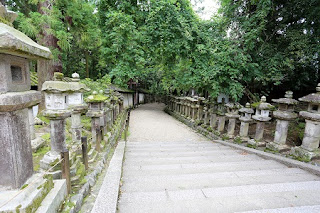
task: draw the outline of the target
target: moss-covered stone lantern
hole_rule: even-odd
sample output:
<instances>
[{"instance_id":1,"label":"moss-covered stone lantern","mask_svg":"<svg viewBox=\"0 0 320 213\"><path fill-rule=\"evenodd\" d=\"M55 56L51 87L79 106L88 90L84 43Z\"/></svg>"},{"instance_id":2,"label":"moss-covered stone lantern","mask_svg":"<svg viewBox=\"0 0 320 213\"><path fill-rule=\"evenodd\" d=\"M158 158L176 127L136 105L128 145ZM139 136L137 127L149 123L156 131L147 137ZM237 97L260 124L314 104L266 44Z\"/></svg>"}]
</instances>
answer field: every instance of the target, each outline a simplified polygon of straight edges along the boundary
<instances>
[{"instance_id":1,"label":"moss-covered stone lantern","mask_svg":"<svg viewBox=\"0 0 320 213\"><path fill-rule=\"evenodd\" d=\"M84 100L89 104L88 111L85 116L91 117L91 124L92 138L92 142L93 144L100 143L100 141L97 141L102 139L101 122L101 118L103 118L104 114L104 103L108 98L104 95L95 91L93 91L92 95L89 96ZM100 147L96 147L96 151L100 151Z\"/></svg>"},{"instance_id":2,"label":"moss-covered stone lantern","mask_svg":"<svg viewBox=\"0 0 320 213\"><path fill-rule=\"evenodd\" d=\"M300 157L308 161L316 157L320 156L319 144L320 138L320 82L316 88L317 93L313 93L298 99L299 101L308 102L308 107L307 111L300 111L299 115L305 119L306 123L303 141L301 146L293 148L292 153L296 156Z\"/></svg>"},{"instance_id":3,"label":"moss-covered stone lantern","mask_svg":"<svg viewBox=\"0 0 320 213\"><path fill-rule=\"evenodd\" d=\"M41 99L41 93L36 91L31 91L30 72L30 64L31 60L44 59L50 59L52 55L49 49L38 44L21 32L9 26L16 18L17 14L11 11L7 11L5 7L0 3L0 20L7 20L7 24L0 23L0 148L0 188L16 189L22 186L33 173L33 166L31 142L31 134L32 123L29 122L29 111L32 117L32 107L40 103Z\"/></svg>"},{"instance_id":4,"label":"moss-covered stone lantern","mask_svg":"<svg viewBox=\"0 0 320 213\"><path fill-rule=\"evenodd\" d=\"M246 141L250 140L248 136L249 126L252 121L252 115L254 112L254 111L251 107L250 103L246 103L246 106L242 108L239 110L240 114L240 118L239 119L241 122L239 135L241 139L241 140Z\"/></svg>"},{"instance_id":5,"label":"moss-covered stone lantern","mask_svg":"<svg viewBox=\"0 0 320 213\"><path fill-rule=\"evenodd\" d=\"M77 143L81 142L81 135L82 130L81 119L81 114L85 113L87 111L88 107L88 106L84 101L83 93L90 90L85 86L86 85L80 83L80 77L78 73L73 73L72 76L72 82L68 83L72 85L69 85L74 88L72 93L68 94L67 99L67 103L68 107L72 110L71 121L72 136L72 140Z\"/></svg>"},{"instance_id":6,"label":"moss-covered stone lantern","mask_svg":"<svg viewBox=\"0 0 320 213\"><path fill-rule=\"evenodd\" d=\"M285 98L276 99L272 99L272 101L279 104L279 109L273 113L273 115L277 120L276 129L275 134L274 141L267 144L267 148L277 151L285 151L291 149L286 145L286 141L288 132L289 122L298 117L296 113L294 113L294 105L298 104L297 100L292 99L294 93L290 91L286 91Z\"/></svg>"},{"instance_id":7,"label":"moss-covered stone lantern","mask_svg":"<svg viewBox=\"0 0 320 213\"><path fill-rule=\"evenodd\" d=\"M228 124L227 132L227 136L230 138L233 138L234 136L235 127L236 123L236 119L240 117L239 112L239 110L242 106L238 103L228 103L225 105L227 108L227 113L225 114L229 121Z\"/></svg>"},{"instance_id":8,"label":"moss-covered stone lantern","mask_svg":"<svg viewBox=\"0 0 320 213\"><path fill-rule=\"evenodd\" d=\"M274 107L271 104L266 102L266 97L264 96L262 96L260 102L261 103L257 106L255 115L252 116L252 117L257 123L255 136L254 140L250 140L249 142L251 145L260 146L264 146L266 145L264 141L262 140L263 138L265 122L269 121L271 120L270 113L270 109L271 111Z\"/></svg>"},{"instance_id":9,"label":"moss-covered stone lantern","mask_svg":"<svg viewBox=\"0 0 320 213\"><path fill-rule=\"evenodd\" d=\"M216 114L217 114L218 125L217 130L220 134L221 133L224 131L225 125L225 119L226 121L225 116L226 110L225 103L225 99L222 98L220 103L218 99L218 101Z\"/></svg>"},{"instance_id":10,"label":"moss-covered stone lantern","mask_svg":"<svg viewBox=\"0 0 320 213\"><path fill-rule=\"evenodd\" d=\"M74 89L70 83L62 81L64 76L62 73L55 72L53 81L46 81L42 86L42 90L45 95L45 109L42 114L50 120L50 133L51 149L44 157L40 162L41 168L46 169L50 168L53 162L59 159L62 151L66 150L66 143L65 130L66 118L71 116L71 110L68 106L68 97L69 93L73 93Z\"/></svg>"}]
</instances>

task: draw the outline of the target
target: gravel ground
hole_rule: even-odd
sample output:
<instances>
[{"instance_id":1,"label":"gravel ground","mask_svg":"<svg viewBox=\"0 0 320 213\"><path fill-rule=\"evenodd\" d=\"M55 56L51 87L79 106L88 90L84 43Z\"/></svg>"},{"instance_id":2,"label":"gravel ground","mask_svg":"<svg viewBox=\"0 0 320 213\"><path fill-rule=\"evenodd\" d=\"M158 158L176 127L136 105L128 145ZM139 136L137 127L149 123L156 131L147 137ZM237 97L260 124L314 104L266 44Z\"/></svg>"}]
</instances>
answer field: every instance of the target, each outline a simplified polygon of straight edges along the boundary
<instances>
[{"instance_id":1,"label":"gravel ground","mask_svg":"<svg viewBox=\"0 0 320 213\"><path fill-rule=\"evenodd\" d=\"M175 142L198 141L207 141L209 140L201 136L196 133L190 128L183 124L164 112L165 104L152 103L139 106L139 107L131 112L129 128L130 136L129 134L128 141L131 142Z\"/></svg>"}]
</instances>

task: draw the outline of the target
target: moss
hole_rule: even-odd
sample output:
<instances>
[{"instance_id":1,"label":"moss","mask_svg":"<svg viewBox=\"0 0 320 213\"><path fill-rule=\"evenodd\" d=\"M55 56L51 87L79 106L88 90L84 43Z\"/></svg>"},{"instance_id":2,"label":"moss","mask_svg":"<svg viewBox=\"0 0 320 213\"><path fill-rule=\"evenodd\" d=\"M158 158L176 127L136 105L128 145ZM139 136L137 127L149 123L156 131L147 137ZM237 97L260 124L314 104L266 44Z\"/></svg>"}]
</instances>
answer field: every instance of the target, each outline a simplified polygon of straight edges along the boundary
<instances>
[{"instance_id":1,"label":"moss","mask_svg":"<svg viewBox=\"0 0 320 213\"><path fill-rule=\"evenodd\" d=\"M45 146L40 148L34 153L33 154L33 166L35 171L38 171L40 167L40 161L47 152L50 151L50 147L49 146Z\"/></svg>"},{"instance_id":2,"label":"moss","mask_svg":"<svg viewBox=\"0 0 320 213\"><path fill-rule=\"evenodd\" d=\"M239 137L235 137L234 140L234 142L238 144L242 144L242 139Z\"/></svg>"},{"instance_id":3,"label":"moss","mask_svg":"<svg viewBox=\"0 0 320 213\"><path fill-rule=\"evenodd\" d=\"M230 139L229 138L227 135L223 134L221 138L223 141Z\"/></svg>"},{"instance_id":4,"label":"moss","mask_svg":"<svg viewBox=\"0 0 320 213\"><path fill-rule=\"evenodd\" d=\"M28 184L24 184L21 188L20 190L22 190L28 187Z\"/></svg>"},{"instance_id":5,"label":"moss","mask_svg":"<svg viewBox=\"0 0 320 213\"><path fill-rule=\"evenodd\" d=\"M43 200L53 187L54 186L52 176L50 175L46 175L47 181L44 183L43 188L43 189L40 196L35 199L30 206L27 207L25 212L27 213L31 213L36 212L36 211L39 207L41 204Z\"/></svg>"},{"instance_id":6,"label":"moss","mask_svg":"<svg viewBox=\"0 0 320 213\"><path fill-rule=\"evenodd\" d=\"M266 148L265 147L264 152L276 153L279 153L279 151L268 148Z\"/></svg>"},{"instance_id":7,"label":"moss","mask_svg":"<svg viewBox=\"0 0 320 213\"><path fill-rule=\"evenodd\" d=\"M254 102L256 103L252 103L251 106L253 108L257 108L258 106L261 102Z\"/></svg>"},{"instance_id":8,"label":"moss","mask_svg":"<svg viewBox=\"0 0 320 213\"><path fill-rule=\"evenodd\" d=\"M89 132L91 129L91 118L90 118L86 116L82 116L81 119L81 123L84 129L88 130Z\"/></svg>"},{"instance_id":9,"label":"moss","mask_svg":"<svg viewBox=\"0 0 320 213\"><path fill-rule=\"evenodd\" d=\"M0 23L3 23L7 25L12 27L12 23L7 20L4 18L0 16Z\"/></svg>"},{"instance_id":10,"label":"moss","mask_svg":"<svg viewBox=\"0 0 320 213\"><path fill-rule=\"evenodd\" d=\"M38 118L45 123L48 124L50 123L50 120L42 115L39 115Z\"/></svg>"},{"instance_id":11,"label":"moss","mask_svg":"<svg viewBox=\"0 0 320 213\"><path fill-rule=\"evenodd\" d=\"M108 98L108 97L105 96L101 94L95 94L97 95L92 95L85 99L86 102L91 103L103 102L109 99Z\"/></svg>"},{"instance_id":12,"label":"moss","mask_svg":"<svg viewBox=\"0 0 320 213\"><path fill-rule=\"evenodd\" d=\"M41 138L46 141L50 141L50 133L47 133L43 135L42 134Z\"/></svg>"},{"instance_id":13,"label":"moss","mask_svg":"<svg viewBox=\"0 0 320 213\"><path fill-rule=\"evenodd\" d=\"M20 213L20 208L23 206L21 204L17 206L16 209L16 213Z\"/></svg>"},{"instance_id":14,"label":"moss","mask_svg":"<svg viewBox=\"0 0 320 213\"><path fill-rule=\"evenodd\" d=\"M247 143L247 147L256 149L258 147L256 145L248 144Z\"/></svg>"},{"instance_id":15,"label":"moss","mask_svg":"<svg viewBox=\"0 0 320 213\"><path fill-rule=\"evenodd\" d=\"M36 125L34 126L36 130L40 129L44 126L40 125Z\"/></svg>"}]
</instances>

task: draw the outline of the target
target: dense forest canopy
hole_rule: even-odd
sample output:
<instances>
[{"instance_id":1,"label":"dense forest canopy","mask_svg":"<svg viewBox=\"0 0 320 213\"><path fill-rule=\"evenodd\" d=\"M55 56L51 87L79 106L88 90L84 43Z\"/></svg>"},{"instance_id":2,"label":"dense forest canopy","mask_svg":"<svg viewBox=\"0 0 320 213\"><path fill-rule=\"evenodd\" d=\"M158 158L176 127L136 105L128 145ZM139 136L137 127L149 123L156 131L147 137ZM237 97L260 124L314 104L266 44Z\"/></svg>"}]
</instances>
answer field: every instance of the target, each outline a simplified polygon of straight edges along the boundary
<instances>
[{"instance_id":1,"label":"dense forest canopy","mask_svg":"<svg viewBox=\"0 0 320 213\"><path fill-rule=\"evenodd\" d=\"M201 20L193 9L189 0L94 0L0 0L10 9L19 12L19 18L14 22L14 26L31 37L39 43L50 47L55 57L52 70L62 72L69 76L74 72L78 72L83 77L99 79L107 75L112 82L125 87L130 78L139 82L140 86L160 94L184 94L192 88L201 94L208 94L213 98L221 92L227 93L237 101L244 96L254 99L261 94L268 94L275 90L313 90L319 79L320 19L320 0L301 1L297 0L220 0L220 11L209 20Z\"/></svg>"}]
</instances>

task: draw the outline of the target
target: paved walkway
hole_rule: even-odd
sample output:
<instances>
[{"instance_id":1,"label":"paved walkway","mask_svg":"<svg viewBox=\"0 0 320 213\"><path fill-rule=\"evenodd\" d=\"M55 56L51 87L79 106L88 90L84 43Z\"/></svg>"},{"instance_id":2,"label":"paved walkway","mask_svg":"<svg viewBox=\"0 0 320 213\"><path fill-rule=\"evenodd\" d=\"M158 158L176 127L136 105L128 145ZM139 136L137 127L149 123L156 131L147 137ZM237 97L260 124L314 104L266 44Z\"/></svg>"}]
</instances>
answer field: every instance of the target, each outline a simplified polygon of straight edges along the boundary
<instances>
[{"instance_id":1,"label":"paved walkway","mask_svg":"<svg viewBox=\"0 0 320 213\"><path fill-rule=\"evenodd\" d=\"M288 167L272 160L266 160L254 155L209 141L195 133L187 127L162 111L164 105L154 104L147 104L131 112L130 134L125 151L125 160L123 166L123 174L118 205L119 212L127 213L134 212L143 212L147 213L156 212L245 212L320 212L320 178L300 169Z\"/></svg>"}]
</instances>

